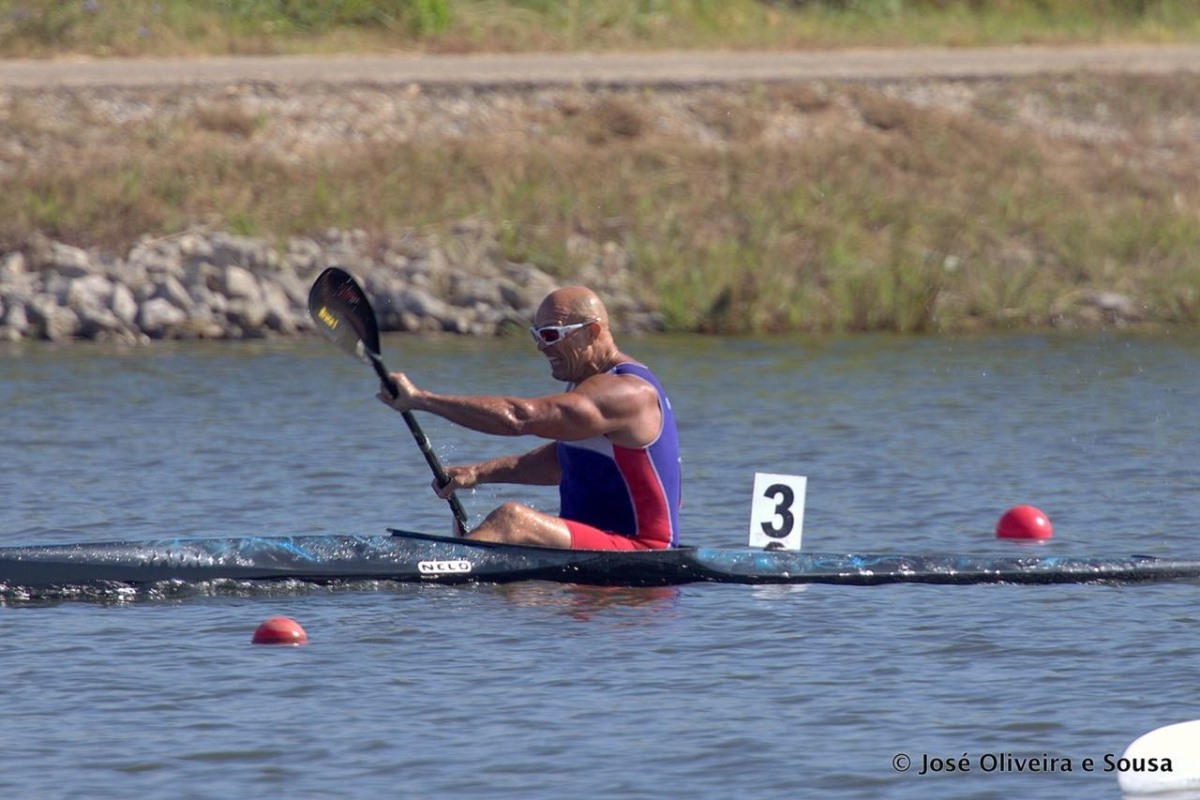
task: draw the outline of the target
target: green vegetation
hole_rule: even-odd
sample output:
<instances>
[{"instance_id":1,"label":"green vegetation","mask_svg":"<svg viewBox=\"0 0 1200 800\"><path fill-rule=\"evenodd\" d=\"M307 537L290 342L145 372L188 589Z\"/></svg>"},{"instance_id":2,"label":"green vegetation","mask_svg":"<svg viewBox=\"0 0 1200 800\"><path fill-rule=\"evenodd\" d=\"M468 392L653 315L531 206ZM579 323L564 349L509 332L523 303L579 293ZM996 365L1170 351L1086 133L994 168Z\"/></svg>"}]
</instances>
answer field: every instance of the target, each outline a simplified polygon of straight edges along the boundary
<instances>
[{"instance_id":1,"label":"green vegetation","mask_svg":"<svg viewBox=\"0 0 1200 800\"><path fill-rule=\"evenodd\" d=\"M123 252L141 235L164 235L198 224L264 237L310 234L334 227L363 229L380 238L411 228L441 233L463 218L485 219L495 227L504 256L568 275L578 266L572 236L622 245L634 275L674 329L707 331L884 330L919 332L1052 324L1090 291L1126 293L1149 320L1200 323L1200 147L1194 135L1200 91L1196 75L1014 80L982 86L962 109L921 103L871 85L768 85L749 90L699 90L685 106L688 119L671 131L657 124L666 98L650 90L557 91L549 103L526 103L526 118L499 136L485 126L452 136L316 144L292 153L276 147L288 122L237 95L212 94L183 112L114 121L74 94L14 93L0 119L0 142L24 157L6 160L6 191L0 195L0 249L18 248L34 230L68 242ZM0 40L8 54L137 54L415 49L454 51L553 48L619 48L1000 42L1200 40L1193 0L799 0L772 3L706 0L463 2L402 0L149 2L92 0L66 3L1 2ZM766 134L789 125L805 127L801 135ZM1033 108L1054 122L1045 127L1027 118Z\"/></svg>"},{"instance_id":2,"label":"green vegetation","mask_svg":"<svg viewBox=\"0 0 1200 800\"><path fill-rule=\"evenodd\" d=\"M94 55L276 54L305 52L417 50L435 52L723 48L783 48L858 45L940 45L1128 41L1200 41L1200 19L1193 0L359 0L0 0L0 51L9 57L76 53Z\"/></svg>"}]
</instances>

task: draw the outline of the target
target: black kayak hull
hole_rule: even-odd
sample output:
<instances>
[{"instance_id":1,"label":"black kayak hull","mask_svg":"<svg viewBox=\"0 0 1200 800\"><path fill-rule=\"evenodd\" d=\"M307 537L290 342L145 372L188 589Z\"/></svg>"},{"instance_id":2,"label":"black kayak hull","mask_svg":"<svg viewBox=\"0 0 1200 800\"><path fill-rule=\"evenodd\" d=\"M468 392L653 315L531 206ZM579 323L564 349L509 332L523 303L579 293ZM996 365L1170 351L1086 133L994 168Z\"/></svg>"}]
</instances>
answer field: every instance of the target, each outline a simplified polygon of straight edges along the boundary
<instances>
[{"instance_id":1,"label":"black kayak hull","mask_svg":"<svg viewBox=\"0 0 1200 800\"><path fill-rule=\"evenodd\" d=\"M753 550L748 548L681 548L667 551L603 552L490 544L395 530L392 535L193 538L0 548L0 586L31 589L108 584L144 585L167 581L198 582L220 580L248 581L295 580L318 582L373 580L432 583L505 582L536 580L608 586L658 586L705 582L752 584L795 584L816 583L862 585L897 583L962 584L993 583L1045 584L1100 582L1130 583L1200 578L1200 561L1134 556L1111 558L1078 558L1055 556L976 557L953 555L832 554Z\"/></svg>"}]
</instances>

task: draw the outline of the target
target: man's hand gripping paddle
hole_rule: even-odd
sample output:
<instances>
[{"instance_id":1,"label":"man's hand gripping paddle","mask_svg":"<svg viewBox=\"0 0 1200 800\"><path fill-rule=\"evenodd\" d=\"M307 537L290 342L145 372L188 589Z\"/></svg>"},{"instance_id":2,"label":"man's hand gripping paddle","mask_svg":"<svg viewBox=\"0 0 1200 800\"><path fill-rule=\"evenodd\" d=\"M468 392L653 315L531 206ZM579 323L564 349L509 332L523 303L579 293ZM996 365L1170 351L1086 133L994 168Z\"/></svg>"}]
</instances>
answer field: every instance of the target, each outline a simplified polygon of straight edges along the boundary
<instances>
[{"instance_id":1,"label":"man's hand gripping paddle","mask_svg":"<svg viewBox=\"0 0 1200 800\"><path fill-rule=\"evenodd\" d=\"M386 391L393 397L397 396L398 390L382 360L377 319L364 291L349 273L337 267L330 267L319 276L311 288L308 300L308 309L311 317L322 334L340 348L373 367ZM411 412L406 411L401 414L439 485L445 485L449 479L429 441ZM468 531L466 511L453 492L447 499L455 517L460 535Z\"/></svg>"}]
</instances>

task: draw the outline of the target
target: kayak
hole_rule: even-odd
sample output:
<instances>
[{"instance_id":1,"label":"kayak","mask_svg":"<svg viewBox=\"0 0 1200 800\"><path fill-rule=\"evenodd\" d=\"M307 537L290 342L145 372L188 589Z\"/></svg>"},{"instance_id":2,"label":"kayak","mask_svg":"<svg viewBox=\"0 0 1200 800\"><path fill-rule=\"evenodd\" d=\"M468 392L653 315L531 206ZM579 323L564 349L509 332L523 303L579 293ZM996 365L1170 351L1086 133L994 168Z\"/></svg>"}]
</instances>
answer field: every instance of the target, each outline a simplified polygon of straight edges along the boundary
<instances>
[{"instance_id":1,"label":"kayak","mask_svg":"<svg viewBox=\"0 0 1200 800\"><path fill-rule=\"evenodd\" d=\"M159 539L155 540L0 547L0 585L10 590L114 584L142 585L167 582L298 580L319 583L360 580L432 583L501 583L530 580L609 586L659 586L706 582L746 584L828 584L873 585L895 583L958 584L1001 583L1034 584L1106 582L1129 583L1200 578L1200 561L1135 555L1113 558L1089 558L1030 554L1004 557L975 557L959 555L837 554L739 548L684 547L668 550L627 552L571 550L478 542L393 529L388 535L326 535Z\"/></svg>"}]
</instances>

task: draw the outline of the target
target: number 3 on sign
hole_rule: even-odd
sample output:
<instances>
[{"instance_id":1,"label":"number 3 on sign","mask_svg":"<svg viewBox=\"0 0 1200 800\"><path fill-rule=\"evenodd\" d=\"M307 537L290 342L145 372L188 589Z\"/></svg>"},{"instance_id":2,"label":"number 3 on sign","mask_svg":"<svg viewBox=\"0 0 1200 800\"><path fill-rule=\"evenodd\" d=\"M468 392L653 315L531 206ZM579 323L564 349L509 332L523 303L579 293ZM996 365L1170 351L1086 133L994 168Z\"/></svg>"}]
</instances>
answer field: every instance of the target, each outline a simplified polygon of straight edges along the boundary
<instances>
[{"instance_id":1,"label":"number 3 on sign","mask_svg":"<svg viewBox=\"0 0 1200 800\"><path fill-rule=\"evenodd\" d=\"M751 548L800 550L801 542L807 479L803 476L756 473L750 523L749 544Z\"/></svg>"}]
</instances>

